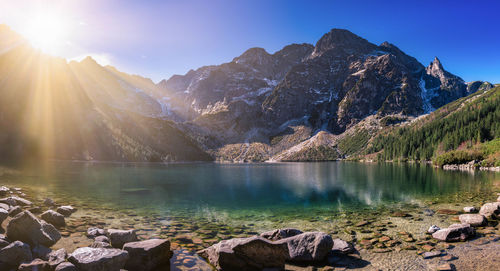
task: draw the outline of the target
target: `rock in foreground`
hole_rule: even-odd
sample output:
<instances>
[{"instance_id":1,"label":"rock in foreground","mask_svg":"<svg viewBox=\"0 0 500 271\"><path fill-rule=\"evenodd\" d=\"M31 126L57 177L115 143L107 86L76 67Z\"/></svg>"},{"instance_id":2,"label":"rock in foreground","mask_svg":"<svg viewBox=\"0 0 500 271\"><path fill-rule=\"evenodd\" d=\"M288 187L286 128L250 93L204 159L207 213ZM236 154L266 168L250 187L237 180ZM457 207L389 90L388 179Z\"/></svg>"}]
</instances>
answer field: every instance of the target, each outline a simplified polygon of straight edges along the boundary
<instances>
[{"instance_id":1,"label":"rock in foreground","mask_svg":"<svg viewBox=\"0 0 500 271\"><path fill-rule=\"evenodd\" d=\"M486 218L483 215L479 214L463 214L459 216L459 219L462 224L469 224L474 227L485 225L487 222Z\"/></svg>"},{"instance_id":2,"label":"rock in foreground","mask_svg":"<svg viewBox=\"0 0 500 271\"><path fill-rule=\"evenodd\" d=\"M334 243L332 238L328 234L321 232L307 232L287 238L275 242L280 243L287 244L289 253L289 257L287 260L298 262L306 262L319 261L323 260L332 249Z\"/></svg>"},{"instance_id":3,"label":"rock in foreground","mask_svg":"<svg viewBox=\"0 0 500 271\"><path fill-rule=\"evenodd\" d=\"M32 254L29 245L19 241L15 241L7 246L0 250L0 263L5 263L11 266L15 266L16 267L20 264L24 262L28 262L32 260Z\"/></svg>"},{"instance_id":4,"label":"rock in foreground","mask_svg":"<svg viewBox=\"0 0 500 271\"><path fill-rule=\"evenodd\" d=\"M279 240L297 235L303 233L303 232L297 229L291 228L285 228L281 229L277 229L272 231L265 232L260 234L260 236L269 240L274 241Z\"/></svg>"},{"instance_id":5,"label":"rock in foreground","mask_svg":"<svg viewBox=\"0 0 500 271\"><path fill-rule=\"evenodd\" d=\"M47 222L55 226L56 227L63 227L66 225L64 216L59 213L52 210L49 210L43 213L42 212L41 218Z\"/></svg>"},{"instance_id":6,"label":"rock in foreground","mask_svg":"<svg viewBox=\"0 0 500 271\"><path fill-rule=\"evenodd\" d=\"M242 271L255 270L261 270L265 268L273 268L284 269L285 262L289 257L288 247L286 243L279 243L273 242L259 236L255 236L247 238L238 238L222 241L214 245L199 252L200 255L206 259L219 270L238 270Z\"/></svg>"},{"instance_id":7,"label":"rock in foreground","mask_svg":"<svg viewBox=\"0 0 500 271\"><path fill-rule=\"evenodd\" d=\"M455 224L451 225L447 228L439 230L432 234L433 238L437 239L437 240L449 242L464 241L469 238L475 235L475 231L474 228L472 228L470 224Z\"/></svg>"},{"instance_id":8,"label":"rock in foreground","mask_svg":"<svg viewBox=\"0 0 500 271\"><path fill-rule=\"evenodd\" d=\"M50 247L56 243L61 237L60 233L52 225L47 223L43 221L38 220L30 211L25 211L15 216L7 225L6 234L8 239L13 240L18 240L34 245L40 244L45 246Z\"/></svg>"},{"instance_id":9,"label":"rock in foreground","mask_svg":"<svg viewBox=\"0 0 500 271\"><path fill-rule=\"evenodd\" d=\"M78 270L83 271L118 271L124 268L125 264L129 257L128 252L118 249L92 248L86 247L76 249L69 257L68 260L77 267Z\"/></svg>"},{"instance_id":10,"label":"rock in foreground","mask_svg":"<svg viewBox=\"0 0 500 271\"><path fill-rule=\"evenodd\" d=\"M123 248L123 249L129 253L129 259L125 265L125 269L130 270L145 270L143 271L156 270L159 266L169 265L169 261L172 255L170 248L170 242L165 239L151 239L149 240L126 243Z\"/></svg>"},{"instance_id":11,"label":"rock in foreground","mask_svg":"<svg viewBox=\"0 0 500 271\"><path fill-rule=\"evenodd\" d=\"M133 242L138 241L138 239L136 235L135 230L123 230L109 229L107 233L112 247L121 249L125 243Z\"/></svg>"},{"instance_id":12,"label":"rock in foreground","mask_svg":"<svg viewBox=\"0 0 500 271\"><path fill-rule=\"evenodd\" d=\"M500 216L500 202L494 202L492 203L487 203L482 206L479 212L479 214L483 215L487 218L489 219L492 218L498 218L496 217Z\"/></svg>"}]
</instances>

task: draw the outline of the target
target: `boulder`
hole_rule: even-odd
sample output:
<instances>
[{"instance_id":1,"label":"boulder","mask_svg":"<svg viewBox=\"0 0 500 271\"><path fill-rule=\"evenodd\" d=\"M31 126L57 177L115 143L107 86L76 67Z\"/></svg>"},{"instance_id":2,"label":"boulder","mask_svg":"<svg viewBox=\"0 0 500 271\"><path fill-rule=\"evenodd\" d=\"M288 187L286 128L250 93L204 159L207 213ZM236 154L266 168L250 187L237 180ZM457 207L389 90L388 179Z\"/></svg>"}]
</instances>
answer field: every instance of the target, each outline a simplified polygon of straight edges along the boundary
<instances>
[{"instance_id":1,"label":"boulder","mask_svg":"<svg viewBox=\"0 0 500 271\"><path fill-rule=\"evenodd\" d=\"M8 215L12 217L13 217L22 212L22 208L19 206L14 206L16 207L12 207L9 211Z\"/></svg>"},{"instance_id":2,"label":"boulder","mask_svg":"<svg viewBox=\"0 0 500 271\"><path fill-rule=\"evenodd\" d=\"M57 212L66 217L68 217L72 214L77 211L77 209L72 207L72 206L67 205L65 206L61 206L57 208Z\"/></svg>"},{"instance_id":3,"label":"boulder","mask_svg":"<svg viewBox=\"0 0 500 271\"><path fill-rule=\"evenodd\" d=\"M95 237L94 241L95 240L97 242L111 243L110 242L110 241L108 237L103 235Z\"/></svg>"},{"instance_id":4,"label":"boulder","mask_svg":"<svg viewBox=\"0 0 500 271\"><path fill-rule=\"evenodd\" d=\"M51 249L45 246L39 244L31 248L33 258L38 258L46 261L48 259L48 255L53 251Z\"/></svg>"},{"instance_id":5,"label":"boulder","mask_svg":"<svg viewBox=\"0 0 500 271\"><path fill-rule=\"evenodd\" d=\"M349 254L355 252L355 250L354 246L350 243L346 241L339 239L335 239L334 238L333 243L332 251L336 253L347 254Z\"/></svg>"},{"instance_id":6,"label":"boulder","mask_svg":"<svg viewBox=\"0 0 500 271\"><path fill-rule=\"evenodd\" d=\"M92 248L112 248L112 246L107 242L94 241L90 246Z\"/></svg>"},{"instance_id":7,"label":"boulder","mask_svg":"<svg viewBox=\"0 0 500 271\"><path fill-rule=\"evenodd\" d=\"M436 231L440 230L440 227L439 227L435 225L431 225L428 230L427 232L431 234L435 233Z\"/></svg>"},{"instance_id":8,"label":"boulder","mask_svg":"<svg viewBox=\"0 0 500 271\"><path fill-rule=\"evenodd\" d=\"M14 206L25 206L32 205L32 202L28 200L24 199L20 197L14 196L10 196L12 197L4 198L0 199L0 202L8 204Z\"/></svg>"},{"instance_id":9,"label":"boulder","mask_svg":"<svg viewBox=\"0 0 500 271\"><path fill-rule=\"evenodd\" d=\"M54 200L50 198L46 198L43 203L45 206L49 206L50 207L55 205L55 204Z\"/></svg>"},{"instance_id":10,"label":"boulder","mask_svg":"<svg viewBox=\"0 0 500 271\"><path fill-rule=\"evenodd\" d=\"M276 243L287 244L289 253L289 256L287 260L295 262L306 262L319 261L323 260L332 249L334 243L332 238L327 234L323 232L306 232L301 234L290 237L276 241Z\"/></svg>"},{"instance_id":11,"label":"boulder","mask_svg":"<svg viewBox=\"0 0 500 271\"><path fill-rule=\"evenodd\" d=\"M480 209L479 214L483 215L487 218L489 219L492 218L498 218L500 215L500 202L495 202L491 203L487 203L483 205Z\"/></svg>"},{"instance_id":12,"label":"boulder","mask_svg":"<svg viewBox=\"0 0 500 271\"><path fill-rule=\"evenodd\" d=\"M459 216L459 219L462 224L469 224L474 227L481 226L485 225L487 222L486 217L480 214L463 214Z\"/></svg>"},{"instance_id":13,"label":"boulder","mask_svg":"<svg viewBox=\"0 0 500 271\"><path fill-rule=\"evenodd\" d=\"M476 213L478 211L477 208L470 206L466 207L463 208L463 209L465 213Z\"/></svg>"},{"instance_id":14,"label":"boulder","mask_svg":"<svg viewBox=\"0 0 500 271\"><path fill-rule=\"evenodd\" d=\"M254 236L247 238L236 238L222 241L205 249L198 252L198 254L206 259L219 270L238 270L242 271L255 270L261 270L265 268L271 268L284 269L285 262L289 257L288 247L286 243L276 243L259 236Z\"/></svg>"},{"instance_id":15,"label":"boulder","mask_svg":"<svg viewBox=\"0 0 500 271\"><path fill-rule=\"evenodd\" d=\"M95 238L96 236L100 236L108 234L106 233L108 232L104 229L96 228L97 227L92 227L87 230L87 237L91 238Z\"/></svg>"},{"instance_id":16,"label":"boulder","mask_svg":"<svg viewBox=\"0 0 500 271\"><path fill-rule=\"evenodd\" d=\"M42 213L42 209L40 207L36 206L34 207L32 207L28 209L30 212L34 214L38 214Z\"/></svg>"},{"instance_id":17,"label":"boulder","mask_svg":"<svg viewBox=\"0 0 500 271\"><path fill-rule=\"evenodd\" d=\"M9 240L18 240L34 245L40 244L49 247L56 243L61 237L60 233L50 224L43 221L38 220L32 213L28 211L24 211L13 218L9 223L6 230L6 235Z\"/></svg>"},{"instance_id":18,"label":"boulder","mask_svg":"<svg viewBox=\"0 0 500 271\"><path fill-rule=\"evenodd\" d=\"M125 230L109 229L108 232L108 236L112 247L121 249L125 243L133 242L138 241L135 230Z\"/></svg>"},{"instance_id":19,"label":"boulder","mask_svg":"<svg viewBox=\"0 0 500 271\"><path fill-rule=\"evenodd\" d=\"M29 245L20 241L16 241L6 246L0 250L0 262L8 264L8 265L17 267L24 262L30 262L32 259L32 254Z\"/></svg>"},{"instance_id":20,"label":"boulder","mask_svg":"<svg viewBox=\"0 0 500 271\"><path fill-rule=\"evenodd\" d=\"M294 236L303 233L303 232L297 229L291 228L285 228L283 229L276 229L272 231L265 232L260 234L260 236L269 240L274 241Z\"/></svg>"},{"instance_id":21,"label":"boulder","mask_svg":"<svg viewBox=\"0 0 500 271\"><path fill-rule=\"evenodd\" d=\"M35 259L28 263L24 263L19 266L18 271L49 271L51 270L47 262L43 260L39 259Z\"/></svg>"},{"instance_id":22,"label":"boulder","mask_svg":"<svg viewBox=\"0 0 500 271\"><path fill-rule=\"evenodd\" d=\"M0 208L0 223L1 225L3 221L9 216L9 212L6 210L2 208Z\"/></svg>"},{"instance_id":23,"label":"boulder","mask_svg":"<svg viewBox=\"0 0 500 271\"><path fill-rule=\"evenodd\" d=\"M165 239L151 239L149 240L126 243L123 247L129 254L129 258L125 265L125 269L130 270L145 270L143 271L155 270L159 267L169 265L169 261L172 255L170 248L170 242Z\"/></svg>"},{"instance_id":24,"label":"boulder","mask_svg":"<svg viewBox=\"0 0 500 271\"><path fill-rule=\"evenodd\" d=\"M448 242L463 241L475 235L475 230L469 225L471 224L454 224L452 225L451 225L447 228L439 230L432 234L432 237L438 240Z\"/></svg>"},{"instance_id":25,"label":"boulder","mask_svg":"<svg viewBox=\"0 0 500 271\"><path fill-rule=\"evenodd\" d=\"M53 251L52 252L48 254L48 260L47 258L48 263L52 270L53 270L59 265L65 261L67 256L66 250L63 248L61 248L61 249Z\"/></svg>"},{"instance_id":26,"label":"boulder","mask_svg":"<svg viewBox=\"0 0 500 271\"><path fill-rule=\"evenodd\" d=\"M41 218L47 222L55 226L56 227L63 227L66 225L64 216L59 213L52 210L49 210L43 213L42 212Z\"/></svg>"},{"instance_id":27,"label":"boulder","mask_svg":"<svg viewBox=\"0 0 500 271\"><path fill-rule=\"evenodd\" d=\"M64 262L60 264L55 268L55 271L78 271L78 268L77 270L76 266L69 262Z\"/></svg>"},{"instance_id":28,"label":"boulder","mask_svg":"<svg viewBox=\"0 0 500 271\"><path fill-rule=\"evenodd\" d=\"M5 209L3 210L9 211L10 210L10 206L8 204L4 203L0 203L0 208Z\"/></svg>"},{"instance_id":29,"label":"boulder","mask_svg":"<svg viewBox=\"0 0 500 271\"><path fill-rule=\"evenodd\" d=\"M128 252L123 250L117 249L95 248L86 247L82 247L77 249L69 256L68 261L75 265L79 271L118 271L124 268L124 266L129 257Z\"/></svg>"}]
</instances>

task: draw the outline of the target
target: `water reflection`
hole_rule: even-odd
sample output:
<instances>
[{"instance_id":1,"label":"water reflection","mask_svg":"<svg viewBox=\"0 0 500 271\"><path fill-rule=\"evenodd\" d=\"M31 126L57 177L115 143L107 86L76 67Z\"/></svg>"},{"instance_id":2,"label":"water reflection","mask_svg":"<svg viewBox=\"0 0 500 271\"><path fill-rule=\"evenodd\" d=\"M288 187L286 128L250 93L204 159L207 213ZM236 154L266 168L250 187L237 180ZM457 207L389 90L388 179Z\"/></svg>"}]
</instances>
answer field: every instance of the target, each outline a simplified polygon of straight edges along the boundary
<instances>
[{"instance_id":1,"label":"water reflection","mask_svg":"<svg viewBox=\"0 0 500 271\"><path fill-rule=\"evenodd\" d=\"M174 164L170 165L144 164L59 163L55 164L51 175L40 175L35 171L28 172L20 178L0 179L3 182L29 185L41 191L66 194L73 197L126 207L158 209L163 211L182 210L198 210L208 215L212 212L230 212L234 210L266 210L271 212L278 209L305 210L312 207L336 209L379 205L394 202L409 202L432 196L440 196L463 191L477 191L486 188L493 179L498 178L499 173L479 172L473 175L461 172L442 171L425 165L405 164L369 164L345 162L317 163L241 164Z\"/></svg>"}]
</instances>

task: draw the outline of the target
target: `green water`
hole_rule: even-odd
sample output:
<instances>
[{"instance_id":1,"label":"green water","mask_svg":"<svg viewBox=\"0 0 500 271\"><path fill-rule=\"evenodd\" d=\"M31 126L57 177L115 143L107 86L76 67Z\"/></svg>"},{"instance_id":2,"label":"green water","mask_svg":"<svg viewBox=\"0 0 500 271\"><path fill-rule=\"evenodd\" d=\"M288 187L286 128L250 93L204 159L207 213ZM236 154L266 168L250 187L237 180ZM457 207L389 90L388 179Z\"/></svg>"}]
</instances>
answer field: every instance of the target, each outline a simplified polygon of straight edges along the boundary
<instances>
[{"instance_id":1,"label":"green water","mask_svg":"<svg viewBox=\"0 0 500 271\"><path fill-rule=\"evenodd\" d=\"M250 214L283 215L298 216L326 212L333 214L347 210L386 208L394 204L404 204L418 203L426 200L457 196L461 193L486 193L490 190L492 182L499 177L499 173L483 172L472 173L439 170L426 165L410 164L369 164L349 162L336 162L324 163L230 164L203 163L197 164L131 164L54 162L49 173L42 173L38 170L25 171L21 176L8 176L0 177L0 182L8 185L28 187L41 195L63 196L69 199L101 205L108 207L155 211L162 215L175 215L188 212L195 216L203 217L242 216Z\"/></svg>"}]
</instances>

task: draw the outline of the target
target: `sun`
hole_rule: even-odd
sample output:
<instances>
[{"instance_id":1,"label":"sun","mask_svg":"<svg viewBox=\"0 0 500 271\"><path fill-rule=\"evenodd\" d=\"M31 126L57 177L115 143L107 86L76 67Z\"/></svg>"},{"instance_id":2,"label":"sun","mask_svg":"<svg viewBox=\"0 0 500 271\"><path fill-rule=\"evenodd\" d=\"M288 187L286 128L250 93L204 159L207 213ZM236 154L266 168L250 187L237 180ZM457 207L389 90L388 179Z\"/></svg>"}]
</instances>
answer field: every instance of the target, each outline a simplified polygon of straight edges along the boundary
<instances>
[{"instance_id":1,"label":"sun","mask_svg":"<svg viewBox=\"0 0 500 271\"><path fill-rule=\"evenodd\" d=\"M32 20L28 21L25 27L24 35L34 48L40 49L43 52L56 55L60 53L63 48L69 43L68 38L69 33L67 22L61 17L56 14L47 12L36 16Z\"/></svg>"}]
</instances>

